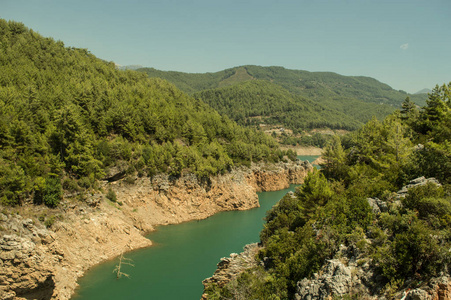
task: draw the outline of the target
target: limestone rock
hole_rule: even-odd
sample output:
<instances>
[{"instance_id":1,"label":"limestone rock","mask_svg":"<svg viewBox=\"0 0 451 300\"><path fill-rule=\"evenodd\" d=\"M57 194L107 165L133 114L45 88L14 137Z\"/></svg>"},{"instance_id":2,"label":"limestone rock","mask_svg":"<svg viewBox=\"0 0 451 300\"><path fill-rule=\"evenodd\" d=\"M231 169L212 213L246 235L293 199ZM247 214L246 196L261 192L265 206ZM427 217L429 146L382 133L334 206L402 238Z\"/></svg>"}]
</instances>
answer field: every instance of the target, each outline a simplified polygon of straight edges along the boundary
<instances>
[{"instance_id":1,"label":"limestone rock","mask_svg":"<svg viewBox=\"0 0 451 300\"><path fill-rule=\"evenodd\" d=\"M408 185L404 186L403 187L400 191L397 192L399 198L400 197L405 197L405 196L410 188L420 186L427 185L425 184L431 183L441 186L441 184L434 178L430 178L426 179L423 175L422 177L417 178L410 181Z\"/></svg>"},{"instance_id":2,"label":"limestone rock","mask_svg":"<svg viewBox=\"0 0 451 300\"><path fill-rule=\"evenodd\" d=\"M222 287L240 274L245 270L250 268L256 266L258 263L255 258L260 248L257 243L253 243L245 246L244 251L239 254L233 253L229 257L221 258L220 262L217 264L217 268L213 276L206 279L202 282L205 287L212 283L218 285L216 286Z\"/></svg>"},{"instance_id":3,"label":"limestone rock","mask_svg":"<svg viewBox=\"0 0 451 300\"><path fill-rule=\"evenodd\" d=\"M305 278L297 284L297 291L295 296L295 300L329 299L330 296L342 296L349 293L354 284L352 276L351 268L344 265L343 263L336 259L333 259L328 261L324 268L324 271L321 275L315 274L314 278L310 279Z\"/></svg>"},{"instance_id":4,"label":"limestone rock","mask_svg":"<svg viewBox=\"0 0 451 300\"><path fill-rule=\"evenodd\" d=\"M50 299L53 293L54 285L53 274L52 255L46 252L46 250L36 245L32 240L33 235L32 232L36 230L31 219L22 220L24 226L20 231L20 237L15 233L3 235L0 239L0 266L0 299ZM10 218L11 222L21 222L14 218Z\"/></svg>"},{"instance_id":5,"label":"limestone rock","mask_svg":"<svg viewBox=\"0 0 451 300\"><path fill-rule=\"evenodd\" d=\"M432 281L430 285L432 288L430 292L433 296L429 299L436 300L451 300L451 280L450 276L442 276Z\"/></svg>"},{"instance_id":6,"label":"limestone rock","mask_svg":"<svg viewBox=\"0 0 451 300\"><path fill-rule=\"evenodd\" d=\"M425 290L419 289L415 289L410 291L409 291L407 295L406 300L426 300L431 298L431 297Z\"/></svg>"},{"instance_id":7,"label":"limestone rock","mask_svg":"<svg viewBox=\"0 0 451 300\"><path fill-rule=\"evenodd\" d=\"M388 211L388 207L385 201L383 201L377 198L367 198L368 203L372 209L373 214L375 214L376 215L381 213L382 212L386 212Z\"/></svg>"}]
</instances>

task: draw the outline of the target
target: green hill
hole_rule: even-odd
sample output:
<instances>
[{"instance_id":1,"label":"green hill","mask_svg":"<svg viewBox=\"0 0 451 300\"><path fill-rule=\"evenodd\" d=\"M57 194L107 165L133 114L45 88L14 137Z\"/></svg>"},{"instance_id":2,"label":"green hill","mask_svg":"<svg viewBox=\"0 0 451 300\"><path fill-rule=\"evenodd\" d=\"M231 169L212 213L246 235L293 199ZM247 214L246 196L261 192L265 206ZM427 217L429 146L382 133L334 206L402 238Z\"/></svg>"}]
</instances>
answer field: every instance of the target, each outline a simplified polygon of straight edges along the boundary
<instances>
[{"instance_id":1,"label":"green hill","mask_svg":"<svg viewBox=\"0 0 451 300\"><path fill-rule=\"evenodd\" d=\"M270 124L275 125L282 124L286 127L292 129L326 127L353 130L358 128L362 123L349 117L343 113L328 108L289 92L279 85L263 80L253 80L215 89L205 90L194 94L195 97L202 99L220 113L226 115L240 124L245 125L249 125Z\"/></svg>"},{"instance_id":2,"label":"green hill","mask_svg":"<svg viewBox=\"0 0 451 300\"><path fill-rule=\"evenodd\" d=\"M302 126L294 129L303 129L308 124L322 125L333 128L354 128L356 124L364 123L375 116L381 119L396 109L401 107L401 103L408 97L418 105L423 106L428 95L411 95L401 91L396 91L387 85L368 77L343 76L335 73L319 72L312 72L297 70L291 70L279 67L242 66L214 73L196 74L160 71L152 68L144 68L138 70L146 73L150 77L157 77L166 79L188 93L195 94L220 111L220 105L214 103L218 94L227 93L222 98L227 98L231 106L242 104L244 99L234 99L231 95L230 90L220 88L255 80L266 81L278 86L284 90L280 95L280 101L285 102L287 92L291 94L290 98L295 99L305 107L315 104L317 106L312 110L317 112L310 115L311 120L304 120L295 126ZM297 113L280 116L281 120L293 119L298 117L298 111ZM294 122L290 121L280 123L288 127L293 126ZM249 115L254 113L243 108L243 115ZM247 85L253 89L248 93L256 93L255 86ZM228 113L227 115L239 121L241 121ZM214 89L211 93L203 91ZM242 91L244 86L236 88ZM279 101L278 97L274 97L274 101ZM328 120L325 124L320 120ZM264 93L263 90L257 93ZM304 114L302 118L308 115ZM242 92L239 96L243 96Z\"/></svg>"},{"instance_id":3,"label":"green hill","mask_svg":"<svg viewBox=\"0 0 451 300\"><path fill-rule=\"evenodd\" d=\"M57 205L61 196L61 188L70 191L82 191L96 186L97 179L107 179L114 175L138 174L142 176L163 172L176 176L185 171L194 173L201 177L227 171L232 165L245 164L259 160L276 161L283 156L274 140L262 133L241 127L226 117L221 116L207 105L185 94L166 81L159 79L151 79L139 72L118 70L114 64L100 60L85 49L67 48L59 41L43 37L19 23L0 20L0 141L0 202L6 204L19 204L32 199L36 203L45 203L50 206Z\"/></svg>"}]
</instances>

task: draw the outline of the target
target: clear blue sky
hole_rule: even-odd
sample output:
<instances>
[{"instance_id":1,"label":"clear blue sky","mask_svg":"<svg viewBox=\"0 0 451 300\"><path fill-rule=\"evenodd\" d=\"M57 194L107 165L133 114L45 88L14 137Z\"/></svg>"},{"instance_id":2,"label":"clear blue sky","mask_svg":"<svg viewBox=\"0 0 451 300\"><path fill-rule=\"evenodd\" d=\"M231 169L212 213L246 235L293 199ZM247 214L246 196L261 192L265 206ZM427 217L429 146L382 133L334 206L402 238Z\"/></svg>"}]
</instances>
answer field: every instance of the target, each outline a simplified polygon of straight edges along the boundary
<instances>
[{"instance_id":1,"label":"clear blue sky","mask_svg":"<svg viewBox=\"0 0 451 300\"><path fill-rule=\"evenodd\" d=\"M330 71L345 75L363 75L373 77L397 89L413 92L451 81L451 0L267 0L184 0L32 0L0 0L0 18L22 22L28 27L47 37L62 41L68 46L86 48L98 57L122 65L138 64L163 70L174 70L186 72L213 72L240 65L251 64L266 66L276 65L288 68L312 71Z\"/></svg>"}]
</instances>

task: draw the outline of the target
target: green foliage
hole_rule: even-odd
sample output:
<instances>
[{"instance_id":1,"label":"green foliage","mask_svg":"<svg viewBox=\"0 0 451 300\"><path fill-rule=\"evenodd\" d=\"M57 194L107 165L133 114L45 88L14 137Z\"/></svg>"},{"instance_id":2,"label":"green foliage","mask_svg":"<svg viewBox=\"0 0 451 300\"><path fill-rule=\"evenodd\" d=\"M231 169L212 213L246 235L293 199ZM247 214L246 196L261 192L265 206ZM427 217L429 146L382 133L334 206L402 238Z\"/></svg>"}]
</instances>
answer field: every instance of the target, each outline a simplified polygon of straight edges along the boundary
<instances>
[{"instance_id":1,"label":"green foliage","mask_svg":"<svg viewBox=\"0 0 451 300\"><path fill-rule=\"evenodd\" d=\"M242 290L247 292L247 299L266 299L270 294L285 300L293 298L297 282L320 270L326 260L339 254L339 245L344 245L353 250L359 265L368 262L377 279L372 286L376 293L391 297L408 282L426 281L448 271L451 266L451 195L449 187L451 173L449 132L451 128L450 91L451 85L435 88L429 97L428 105L418 111L407 98L402 111L394 113L381 122L374 118L357 131L343 137L334 136L329 142L323 156L325 161L321 170L311 173L294 195L287 195L267 213L266 222L260 236L263 248L258 255L265 267L263 275L253 276L248 274L259 274L255 268L245 273ZM437 178L443 185L430 184L410 188L406 196L399 201L395 193L410 180L421 175ZM389 210L373 216L367 197L378 197L385 202ZM277 288L263 291L262 287L266 286L266 278L274 278ZM221 290L232 298L235 294L228 284Z\"/></svg>"},{"instance_id":2,"label":"green foliage","mask_svg":"<svg viewBox=\"0 0 451 300\"><path fill-rule=\"evenodd\" d=\"M318 127L345 128L354 129L375 116L381 119L392 112L396 107L400 108L403 101L406 97L406 93L394 90L388 86L368 77L356 77L344 76L332 73L291 70L278 67L242 66L214 73L196 74L191 74L179 72L165 72L150 68L139 69L150 77L156 77L166 79L188 93L198 96L222 113L242 124L250 125L259 122L284 124L287 128L296 129ZM424 105L426 100L426 94L408 96L419 105ZM261 116L261 120L254 119L255 116Z\"/></svg>"},{"instance_id":3,"label":"green foliage","mask_svg":"<svg viewBox=\"0 0 451 300\"><path fill-rule=\"evenodd\" d=\"M45 219L44 224L47 228L53 227L52 226L55 222L56 221L56 217L52 215L52 216L49 217Z\"/></svg>"},{"instance_id":4,"label":"green foliage","mask_svg":"<svg viewBox=\"0 0 451 300\"><path fill-rule=\"evenodd\" d=\"M283 157L274 139L252 129L244 129L228 118L221 116L206 104L183 93L167 82L160 79L150 79L144 74L132 71L119 71L113 63L100 60L85 49L67 48L62 43L41 36L19 23L0 19L0 141L0 198L2 203L9 205L19 205L32 196L35 203L44 203L52 207L57 205L60 199L59 184L51 178L63 178L63 188L71 191L96 187L96 181L103 178L113 170L126 170L129 175L135 172L142 176L165 172L178 177L183 172L193 172L201 178L228 171L232 166L260 161L277 161Z\"/></svg>"},{"instance_id":5,"label":"green foliage","mask_svg":"<svg viewBox=\"0 0 451 300\"><path fill-rule=\"evenodd\" d=\"M417 127L419 132L429 139L436 143L442 143L451 139L451 129L449 124L451 123L451 82L447 85L445 84L441 86L437 85L429 95L429 99L427 101L427 106L424 107L420 115L420 121Z\"/></svg>"},{"instance_id":6,"label":"green foliage","mask_svg":"<svg viewBox=\"0 0 451 300\"><path fill-rule=\"evenodd\" d=\"M410 97L406 97L406 98L402 104L401 115L401 119L405 121L409 121L411 122L417 120L419 115L419 111L415 105L410 99Z\"/></svg>"},{"instance_id":7,"label":"green foliage","mask_svg":"<svg viewBox=\"0 0 451 300\"><path fill-rule=\"evenodd\" d=\"M259 256L265 263L265 267L270 275L286 286L285 292L292 298L297 282L303 278L310 276L320 269L325 259L332 257L341 243L346 243L366 247L361 243L363 232L367 229L373 218L368 204L365 198L354 196L351 191L346 191L339 185L331 185L321 173L317 171L309 174L304 183L296 192L295 197L288 195L281 199L267 214L265 226L260 236L264 247Z\"/></svg>"},{"instance_id":8,"label":"green foliage","mask_svg":"<svg viewBox=\"0 0 451 300\"><path fill-rule=\"evenodd\" d=\"M19 166L15 164L10 163L0 158L0 192L1 200L2 204L9 205L16 205L21 204L26 194L29 190L27 186L27 178L23 169Z\"/></svg>"},{"instance_id":9,"label":"green foliage","mask_svg":"<svg viewBox=\"0 0 451 300\"><path fill-rule=\"evenodd\" d=\"M194 94L195 97L202 99L221 114L226 115L240 124L249 126L262 124L271 124L276 125L281 124L286 127L294 130L309 129L321 127L328 127L342 129L354 130L360 126L361 122L354 120L343 113L333 110L314 102L292 94L280 86L267 81L257 80L253 80L226 87L204 91Z\"/></svg>"},{"instance_id":10,"label":"green foliage","mask_svg":"<svg viewBox=\"0 0 451 300\"><path fill-rule=\"evenodd\" d=\"M324 148L327 144L333 137L333 136L325 134L316 133L312 135L311 136L307 135L302 136L299 141L299 145L308 146L312 146L322 148Z\"/></svg>"},{"instance_id":11,"label":"green foliage","mask_svg":"<svg viewBox=\"0 0 451 300\"><path fill-rule=\"evenodd\" d=\"M60 181L60 179L56 177L47 177L45 180L45 187L42 199L44 204L49 207L53 207L51 208L57 207L62 197L62 189Z\"/></svg>"},{"instance_id":12,"label":"green foliage","mask_svg":"<svg viewBox=\"0 0 451 300\"><path fill-rule=\"evenodd\" d=\"M106 196L107 199L113 202L117 202L117 197L115 192L110 188L107 193Z\"/></svg>"},{"instance_id":13,"label":"green foliage","mask_svg":"<svg viewBox=\"0 0 451 300\"><path fill-rule=\"evenodd\" d=\"M411 126L416 134L416 141L418 145L412 155L411 164L405 168L407 171L418 176L436 177L441 183L451 183L451 87L451 82L448 85L436 86L433 91L429 94L428 105L421 110L417 121L410 121Z\"/></svg>"}]
</instances>

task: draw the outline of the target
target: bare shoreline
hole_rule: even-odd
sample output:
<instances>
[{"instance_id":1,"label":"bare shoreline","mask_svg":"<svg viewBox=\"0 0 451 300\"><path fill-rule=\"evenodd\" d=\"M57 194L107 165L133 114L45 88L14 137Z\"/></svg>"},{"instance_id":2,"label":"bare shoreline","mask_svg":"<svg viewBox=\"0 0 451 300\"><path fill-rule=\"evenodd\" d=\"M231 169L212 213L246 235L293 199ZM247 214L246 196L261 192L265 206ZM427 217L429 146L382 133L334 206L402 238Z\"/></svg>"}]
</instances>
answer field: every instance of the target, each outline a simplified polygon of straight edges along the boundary
<instances>
[{"instance_id":1,"label":"bare shoreline","mask_svg":"<svg viewBox=\"0 0 451 300\"><path fill-rule=\"evenodd\" d=\"M290 149L296 152L297 155L303 155L301 156L308 155L322 155L323 149L321 148L310 146L289 146L285 145L280 147L281 149L286 150Z\"/></svg>"}]
</instances>

